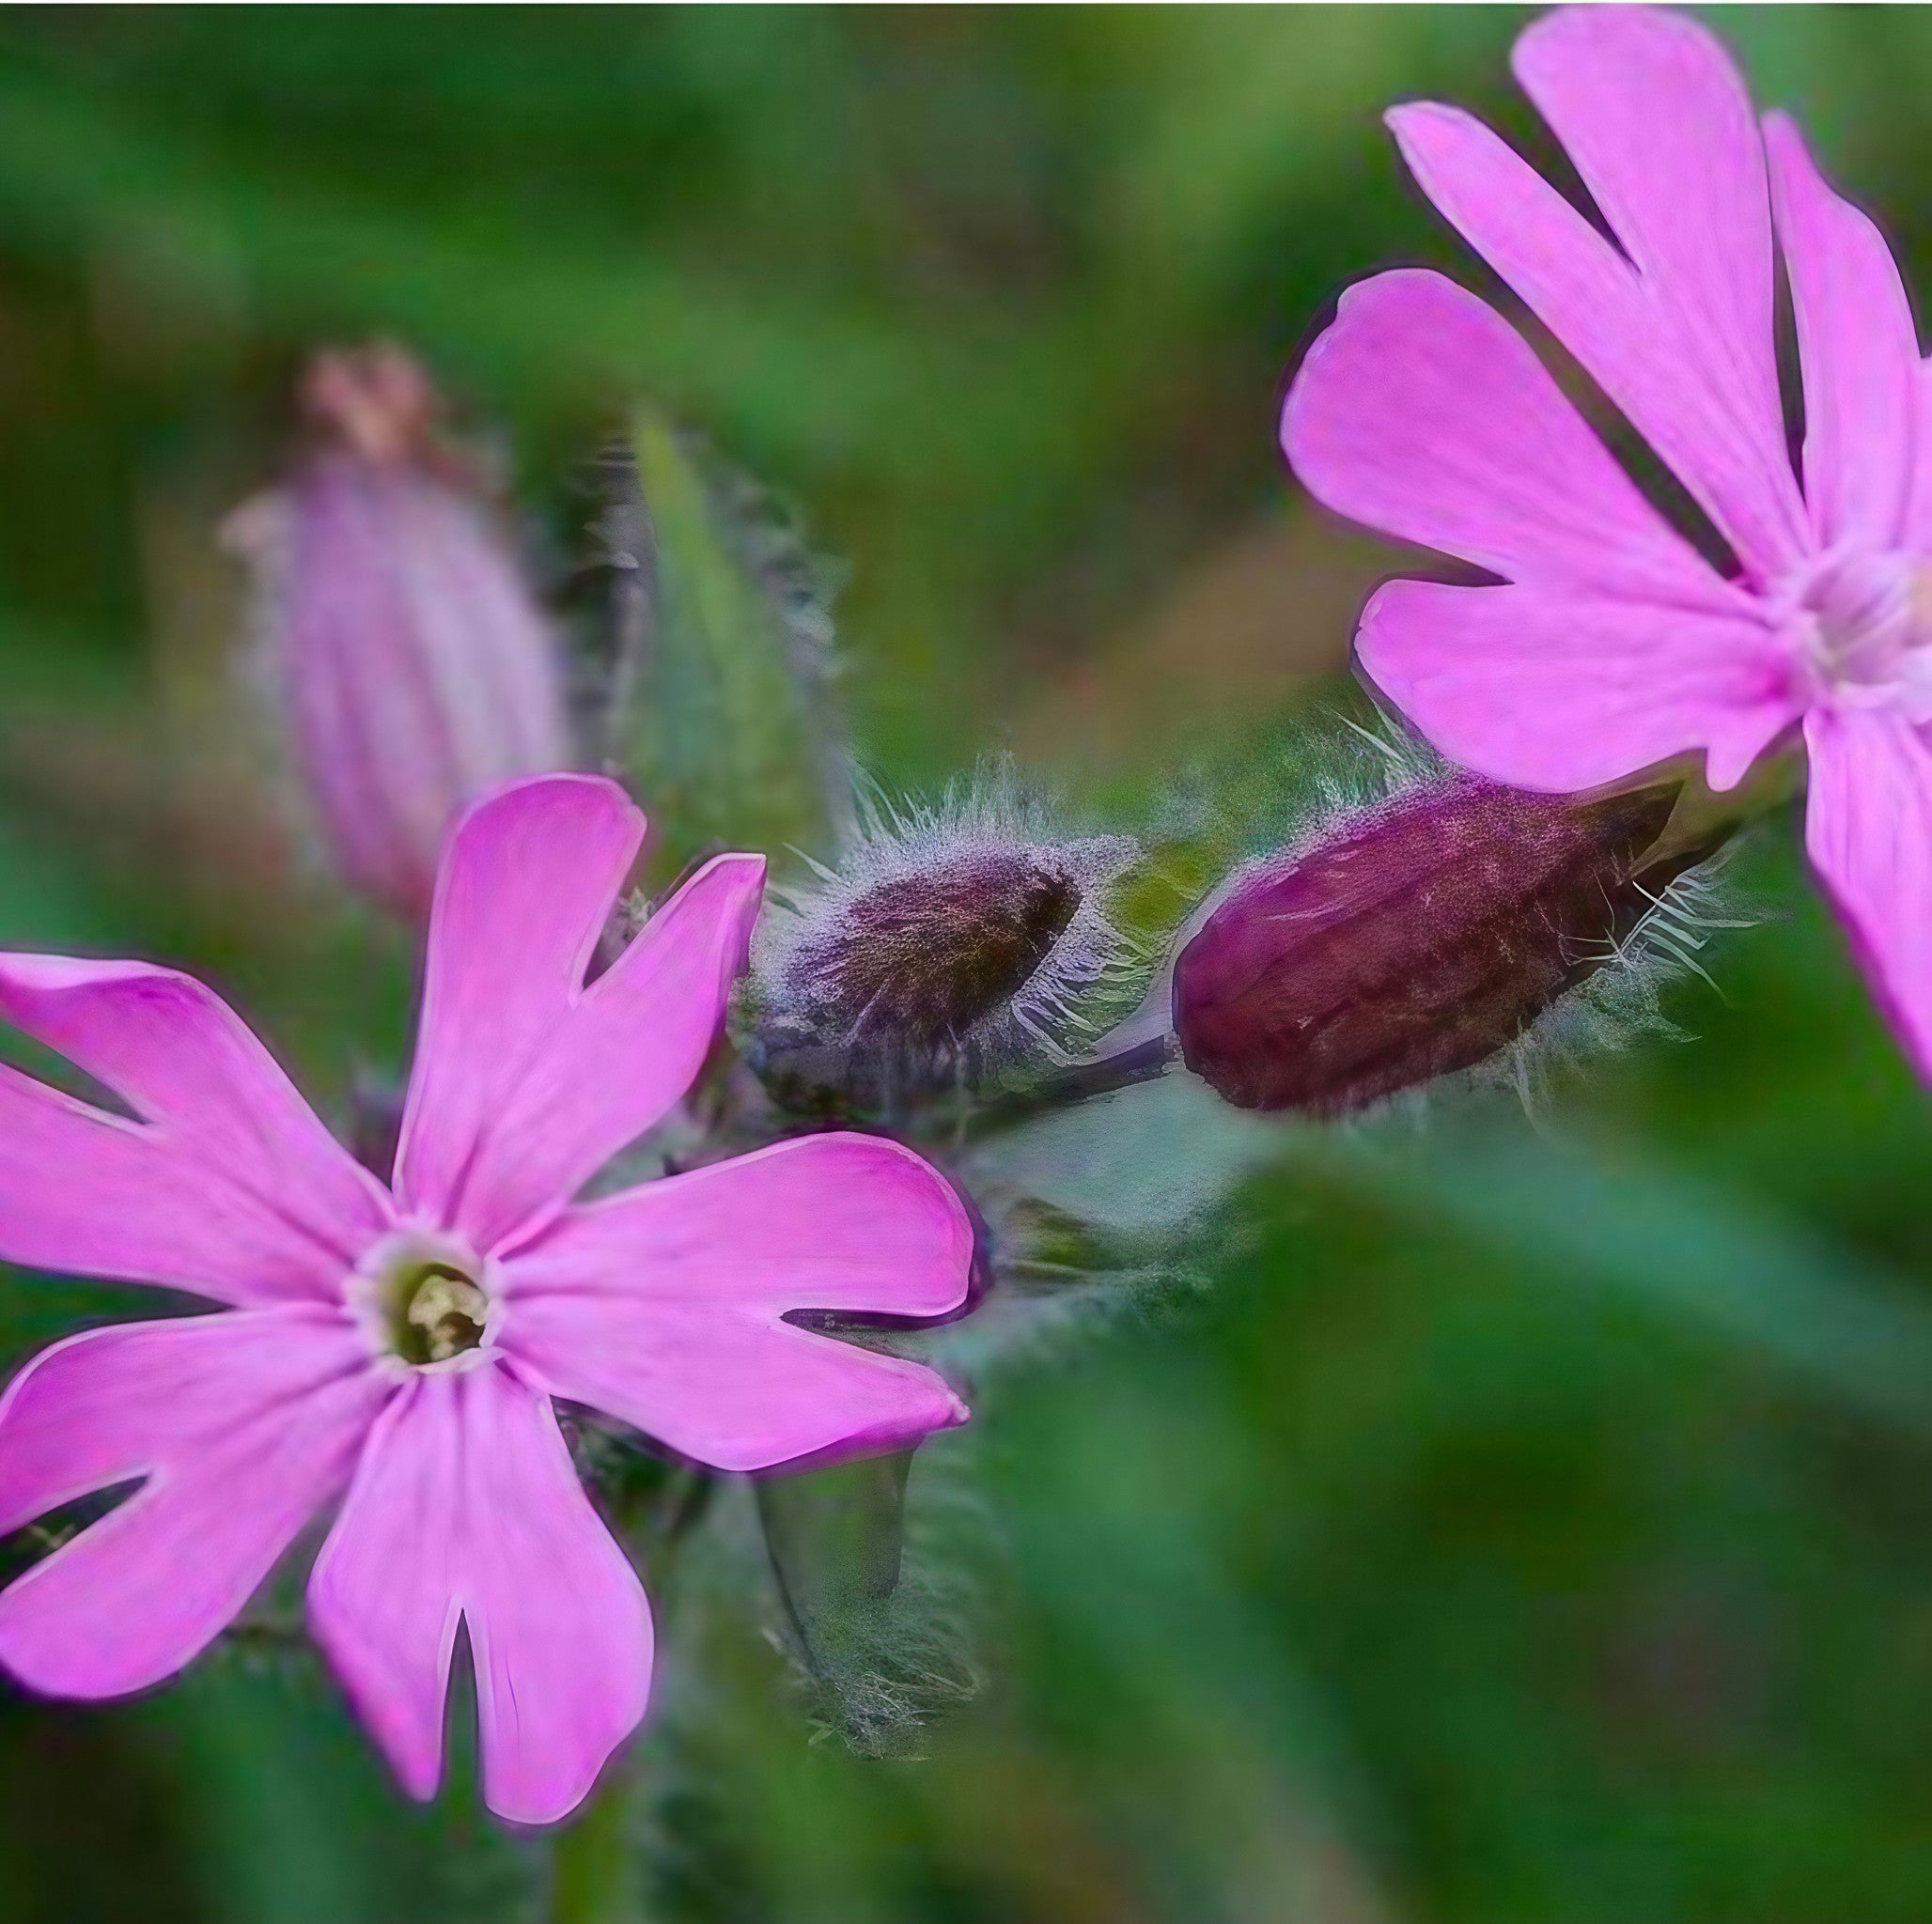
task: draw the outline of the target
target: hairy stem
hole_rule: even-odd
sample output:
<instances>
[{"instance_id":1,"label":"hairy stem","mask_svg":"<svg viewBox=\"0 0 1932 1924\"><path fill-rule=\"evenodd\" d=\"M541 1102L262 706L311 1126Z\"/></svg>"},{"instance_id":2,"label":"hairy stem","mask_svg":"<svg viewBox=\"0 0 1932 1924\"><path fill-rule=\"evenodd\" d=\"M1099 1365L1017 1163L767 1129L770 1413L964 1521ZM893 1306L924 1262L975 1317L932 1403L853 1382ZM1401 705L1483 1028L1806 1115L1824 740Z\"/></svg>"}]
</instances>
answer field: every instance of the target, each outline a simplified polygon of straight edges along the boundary
<instances>
[{"instance_id":1,"label":"hairy stem","mask_svg":"<svg viewBox=\"0 0 1932 1924\"><path fill-rule=\"evenodd\" d=\"M636 1808L642 1791L640 1762L634 1752L620 1752L607 1766L600 1782L571 1823L553 1836L550 1924L647 1924L649 1911L646 1856ZM626 1536L645 1565L662 1621L670 1621L663 1606L678 1553L702 1518L719 1481L708 1472L679 1466L673 1468Z\"/></svg>"},{"instance_id":2,"label":"hairy stem","mask_svg":"<svg viewBox=\"0 0 1932 1924\"><path fill-rule=\"evenodd\" d=\"M551 1924L647 1924L641 1859L633 1839L630 1807L634 1786L631 1768L620 1757L607 1768L603 1780L569 1826L556 1833L553 1848Z\"/></svg>"},{"instance_id":3,"label":"hairy stem","mask_svg":"<svg viewBox=\"0 0 1932 1924\"><path fill-rule=\"evenodd\" d=\"M1097 1061L1079 1063L1045 1078L1028 1089L985 1105L974 1119L974 1133L1005 1127L1040 1114L1052 1112L1159 1078L1178 1059L1178 1045L1171 1032L1164 1032Z\"/></svg>"}]
</instances>

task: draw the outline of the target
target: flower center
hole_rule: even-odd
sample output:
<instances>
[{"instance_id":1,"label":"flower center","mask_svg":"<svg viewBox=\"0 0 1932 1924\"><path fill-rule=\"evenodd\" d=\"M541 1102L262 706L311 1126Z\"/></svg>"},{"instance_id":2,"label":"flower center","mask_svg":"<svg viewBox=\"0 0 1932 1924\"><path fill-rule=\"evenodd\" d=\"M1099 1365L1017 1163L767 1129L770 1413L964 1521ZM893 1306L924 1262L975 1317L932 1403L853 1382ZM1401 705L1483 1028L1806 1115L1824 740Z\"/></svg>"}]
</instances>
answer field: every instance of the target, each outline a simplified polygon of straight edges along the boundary
<instances>
[{"instance_id":1,"label":"flower center","mask_svg":"<svg viewBox=\"0 0 1932 1924\"><path fill-rule=\"evenodd\" d=\"M444 1361L481 1345L489 1312L489 1300L476 1283L453 1265L429 1262L402 1279L403 1308L397 1326L397 1350L406 1360L418 1365Z\"/></svg>"},{"instance_id":2,"label":"flower center","mask_svg":"<svg viewBox=\"0 0 1932 1924\"><path fill-rule=\"evenodd\" d=\"M372 1345L381 1354L417 1369L467 1368L491 1344L503 1307L489 1280L488 1266L445 1239L407 1231L386 1240L369 1253L351 1280L350 1294Z\"/></svg>"},{"instance_id":3,"label":"flower center","mask_svg":"<svg viewBox=\"0 0 1932 1924\"><path fill-rule=\"evenodd\" d=\"M1783 599L1784 624L1820 699L1847 706L1904 706L1916 719L1932 714L1932 570L1918 556L1846 546L1828 550L1790 584Z\"/></svg>"}]
</instances>

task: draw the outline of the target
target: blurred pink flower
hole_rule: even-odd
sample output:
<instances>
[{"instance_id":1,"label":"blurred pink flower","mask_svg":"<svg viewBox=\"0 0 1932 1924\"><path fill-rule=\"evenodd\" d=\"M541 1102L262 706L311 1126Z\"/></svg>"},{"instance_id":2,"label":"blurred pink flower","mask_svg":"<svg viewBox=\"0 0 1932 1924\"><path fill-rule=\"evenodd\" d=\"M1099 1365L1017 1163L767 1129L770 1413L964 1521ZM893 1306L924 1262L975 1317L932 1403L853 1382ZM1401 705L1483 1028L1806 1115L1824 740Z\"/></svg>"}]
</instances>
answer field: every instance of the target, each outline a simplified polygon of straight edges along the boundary
<instances>
[{"instance_id":1,"label":"blurred pink flower","mask_svg":"<svg viewBox=\"0 0 1932 1924\"><path fill-rule=\"evenodd\" d=\"M34 1689L92 1699L142 1688L179 1669L230 1621L317 1511L344 1499L308 1582L312 1628L410 1792L427 1798L440 1780L444 1691L460 1621L475 1666L485 1795L506 1819L544 1823L571 1810L646 1708L652 1639L645 1592L579 1483L550 1399L587 1404L696 1462L737 1472L906 1446L967 1414L936 1373L785 1322L796 1307L936 1317L964 1300L973 1239L961 1203L939 1173L894 1142L849 1133L820 1134L580 1204L574 1192L683 1095L711 1048L762 892L762 860L727 854L705 866L587 987L584 971L642 838L643 817L612 783L567 775L521 784L472 810L450 839L436 887L420 1036L392 1184L385 1188L336 1144L242 1020L195 981L143 964L0 957L0 1014L118 1094L137 1119L109 1113L0 1067L0 1256L19 1264L184 1289L229 1305L224 1312L105 1328L61 1342L28 1364L0 1404L0 1530L137 1477L141 1490L0 1593L0 1663Z\"/></svg>"},{"instance_id":2,"label":"blurred pink flower","mask_svg":"<svg viewBox=\"0 0 1932 1924\"><path fill-rule=\"evenodd\" d=\"M1878 230L1822 180L1789 119L1757 120L1726 54L1690 18L1633 7L1562 10L1530 27L1515 48L1515 73L1566 149L1614 242L1476 119L1441 104L1398 107L1389 122L1420 185L1660 456L1737 557L1730 576L1710 566L1639 492L1519 335L1484 303L1435 272L1399 270L1350 288L1290 388L1281 430L1288 460L1317 497L1355 520L1493 571L1500 586L1393 582L1364 610L1357 644L1363 670L1446 755L1489 776L1529 787L1567 792L1620 780L1670 755L1702 749L1713 786L1733 786L1768 744L1800 722L1810 757L1807 846L1875 988L1923 1074L1932 1075L1932 396L1900 273ZM1788 452L1774 333L1774 220L1795 313L1805 420L1801 487Z\"/></svg>"},{"instance_id":3,"label":"blurred pink flower","mask_svg":"<svg viewBox=\"0 0 1932 1924\"><path fill-rule=\"evenodd\" d=\"M423 369L397 348L322 353L306 372L302 396L314 440L281 489L249 505L230 522L234 543L257 574L263 645L298 773L328 851L346 880L413 922L427 915L441 839L464 803L510 779L569 768L570 752L557 642L480 497L436 438L442 404Z\"/></svg>"}]
</instances>

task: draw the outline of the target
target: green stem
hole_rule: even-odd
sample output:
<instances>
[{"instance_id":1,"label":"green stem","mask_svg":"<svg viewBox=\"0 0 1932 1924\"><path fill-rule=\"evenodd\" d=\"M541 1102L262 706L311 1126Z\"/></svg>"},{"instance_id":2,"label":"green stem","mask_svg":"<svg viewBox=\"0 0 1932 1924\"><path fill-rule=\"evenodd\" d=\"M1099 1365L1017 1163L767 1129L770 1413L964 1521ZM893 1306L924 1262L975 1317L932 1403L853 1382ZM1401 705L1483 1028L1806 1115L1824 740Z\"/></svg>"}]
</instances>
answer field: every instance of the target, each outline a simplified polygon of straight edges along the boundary
<instances>
[{"instance_id":1,"label":"green stem","mask_svg":"<svg viewBox=\"0 0 1932 1924\"><path fill-rule=\"evenodd\" d=\"M569 1825L553 1834L550 1924L647 1924L648 1901L645 1876L646 1861L634 1820L641 1765L634 1753L614 1757L596 1791ZM674 1467L626 1535L632 1550L641 1557L654 1593L662 1602L678 1552L705 1513L718 1479L701 1470Z\"/></svg>"},{"instance_id":2,"label":"green stem","mask_svg":"<svg viewBox=\"0 0 1932 1924\"><path fill-rule=\"evenodd\" d=\"M971 1127L975 1135L1007 1127L1037 1115L1073 1107L1089 1100L1161 1077L1178 1060L1178 1046L1171 1033L1163 1032L1098 1061L1079 1063L1055 1072L1027 1090L986 1103L971 1117Z\"/></svg>"},{"instance_id":3,"label":"green stem","mask_svg":"<svg viewBox=\"0 0 1932 1924\"><path fill-rule=\"evenodd\" d=\"M646 1924L640 1859L630 1822L630 1802L633 1784L630 1769L621 1759L613 1761L604 1779L569 1825L554 1834L552 1860L551 1924Z\"/></svg>"}]
</instances>

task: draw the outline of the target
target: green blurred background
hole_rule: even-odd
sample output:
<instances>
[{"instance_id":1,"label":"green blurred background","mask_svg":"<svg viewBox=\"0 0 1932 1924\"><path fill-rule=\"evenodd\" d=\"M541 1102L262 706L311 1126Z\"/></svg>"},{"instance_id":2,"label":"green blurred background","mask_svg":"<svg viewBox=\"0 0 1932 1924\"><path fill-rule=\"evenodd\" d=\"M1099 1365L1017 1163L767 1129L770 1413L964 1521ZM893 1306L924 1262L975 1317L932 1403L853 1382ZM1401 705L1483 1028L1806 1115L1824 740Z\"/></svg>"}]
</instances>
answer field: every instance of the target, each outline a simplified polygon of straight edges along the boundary
<instances>
[{"instance_id":1,"label":"green blurred background","mask_svg":"<svg viewBox=\"0 0 1932 1924\"><path fill-rule=\"evenodd\" d=\"M290 861L266 799L274 760L236 690L241 586L213 544L221 516L273 473L296 358L315 342L386 332L409 340L506 437L534 528L563 572L592 510L589 458L626 396L653 395L804 508L818 543L851 565L841 616L859 746L890 782L933 783L995 748L1129 802L1332 690L1361 594L1393 558L1316 517L1278 467L1271 431L1282 374L1343 283L1393 259L1469 267L1400 178L1378 115L1401 97L1453 96L1538 139L1505 74L1516 12L1472 9L79 9L0 16L0 942L152 954L211 974L323 1093L404 1032L404 961ZM920 1475L968 1482L984 1524L983 1691L908 1761L864 1762L810 1732L747 1604L677 1756L662 1757L653 1870L662 1915L742 1924L1922 1924L1932 1906L1932 1130L1800 873L1786 819L1760 830L1737 875L1764 915L1670 1001L1686 1031L1565 1079L1533 1122L1501 1105L1446 1106L1422 1132L1337 1145L1283 1130L1209 1255L1213 1288L987 1386L974 1435L934 1444ZM541 1847L494 1833L462 1783L428 1813L405 1807L328 1687L308 1671L224 1655L142 1703L81 1711L0 1696L0 1917L335 1924L542 1915ZM1932 287L1932 17L1795 8L1717 15L1764 97L1799 108L1827 160ZM19 1279L0 1305L7 1361L133 1295Z\"/></svg>"}]
</instances>

